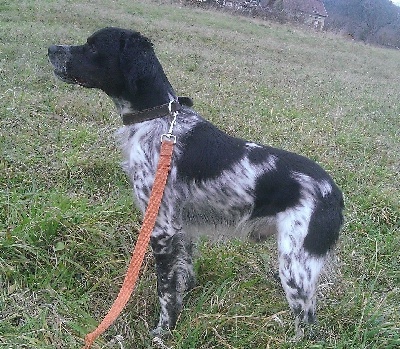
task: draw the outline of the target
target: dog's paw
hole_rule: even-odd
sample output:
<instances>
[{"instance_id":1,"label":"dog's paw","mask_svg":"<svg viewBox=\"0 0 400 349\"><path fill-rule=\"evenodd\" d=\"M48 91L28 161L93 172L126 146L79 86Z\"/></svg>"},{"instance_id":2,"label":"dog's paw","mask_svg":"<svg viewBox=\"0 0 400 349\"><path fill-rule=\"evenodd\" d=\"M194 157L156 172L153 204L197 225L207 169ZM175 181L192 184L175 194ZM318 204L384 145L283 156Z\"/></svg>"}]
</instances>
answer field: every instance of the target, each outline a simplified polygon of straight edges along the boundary
<instances>
[{"instance_id":1,"label":"dog's paw","mask_svg":"<svg viewBox=\"0 0 400 349\"><path fill-rule=\"evenodd\" d=\"M150 335L154 338L160 338L160 339L169 335L170 333L170 331L159 326L156 327L156 328L150 331Z\"/></svg>"},{"instance_id":2,"label":"dog's paw","mask_svg":"<svg viewBox=\"0 0 400 349\"><path fill-rule=\"evenodd\" d=\"M153 346L160 349L172 349L172 347L169 347L164 344L163 340L159 337L154 337L152 341Z\"/></svg>"}]
</instances>

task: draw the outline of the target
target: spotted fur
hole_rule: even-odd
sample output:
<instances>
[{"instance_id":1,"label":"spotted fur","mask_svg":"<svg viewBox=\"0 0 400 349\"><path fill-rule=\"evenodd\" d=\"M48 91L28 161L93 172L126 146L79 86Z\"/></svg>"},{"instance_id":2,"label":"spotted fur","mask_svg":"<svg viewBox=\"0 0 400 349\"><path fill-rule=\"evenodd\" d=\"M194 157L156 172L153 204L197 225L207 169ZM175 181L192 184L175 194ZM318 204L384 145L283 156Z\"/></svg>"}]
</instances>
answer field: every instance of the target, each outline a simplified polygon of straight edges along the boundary
<instances>
[{"instance_id":1,"label":"spotted fur","mask_svg":"<svg viewBox=\"0 0 400 349\"><path fill-rule=\"evenodd\" d=\"M194 276L192 258L192 243L198 237L205 234L217 239L226 239L234 237L249 237L262 242L270 234L277 233L280 277L288 302L296 317L296 326L302 320L307 323L315 321L315 294L319 276L328 252L336 243L342 222L343 201L341 192L327 173L313 161L296 154L229 136L204 119L187 106L178 113L174 134L177 138L170 172L156 225L151 238L151 245L156 263L159 299L161 308L159 322L153 333L158 336L174 327L182 307L184 292L194 286ZM139 111L176 100L176 95L155 55L150 41L137 32L115 28L105 28L95 33L82 46L50 46L48 55L58 77L67 82L103 90L113 99L121 114ZM125 157L123 167L132 183L134 199L139 209L144 212L147 206L159 155L161 135L167 131L172 117L166 115L157 119L131 124L118 130L118 139Z\"/></svg>"}]
</instances>

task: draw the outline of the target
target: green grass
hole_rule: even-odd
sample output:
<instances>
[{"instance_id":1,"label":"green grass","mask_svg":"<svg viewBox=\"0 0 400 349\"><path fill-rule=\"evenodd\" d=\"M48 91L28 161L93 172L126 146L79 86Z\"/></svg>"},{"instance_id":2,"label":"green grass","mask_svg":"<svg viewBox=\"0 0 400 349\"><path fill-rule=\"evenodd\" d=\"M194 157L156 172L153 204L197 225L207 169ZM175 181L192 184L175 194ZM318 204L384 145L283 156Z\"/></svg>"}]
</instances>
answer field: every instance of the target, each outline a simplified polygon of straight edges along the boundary
<instances>
[{"instance_id":1,"label":"green grass","mask_svg":"<svg viewBox=\"0 0 400 349\"><path fill-rule=\"evenodd\" d=\"M280 286L272 274L276 269L275 240L271 239L264 246L235 241L222 245L201 242L197 262L198 286L186 296L184 309L175 330L165 344L176 349L210 348L397 348L400 344L400 210L399 206L400 134L400 85L398 79L400 52L350 42L334 35L186 7L166 1L19 1L4 0L0 8L0 348L78 348L87 330L92 330L107 311L118 291L140 224L140 216L133 206L129 184L119 165L121 158L112 135L121 123L110 101L101 92L64 84L54 78L46 54L49 44L83 42L94 30L110 25L136 29L152 38L158 55L176 91L194 98L196 110L230 134L294 151L315 159L331 173L346 195L346 222L329 276L322 278L319 290L319 324L301 341L293 344L293 321ZM153 260L149 252L137 288L126 310L111 329L96 343L95 348L120 348L114 337L122 334L124 348L152 348L148 331L155 323L158 311Z\"/></svg>"}]
</instances>

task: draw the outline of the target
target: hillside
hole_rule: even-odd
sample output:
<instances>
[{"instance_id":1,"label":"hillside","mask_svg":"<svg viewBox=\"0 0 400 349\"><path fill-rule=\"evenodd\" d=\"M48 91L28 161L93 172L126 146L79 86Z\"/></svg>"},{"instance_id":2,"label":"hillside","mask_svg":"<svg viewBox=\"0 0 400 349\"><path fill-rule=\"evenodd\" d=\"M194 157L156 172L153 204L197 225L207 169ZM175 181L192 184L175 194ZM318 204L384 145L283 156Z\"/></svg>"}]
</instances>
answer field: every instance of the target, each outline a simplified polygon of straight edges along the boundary
<instances>
[{"instance_id":1,"label":"hillside","mask_svg":"<svg viewBox=\"0 0 400 349\"><path fill-rule=\"evenodd\" d=\"M178 94L192 97L196 111L231 135L295 152L314 159L330 173L345 194L345 222L337 249L318 289L318 321L299 342L293 342L295 320L288 308L282 288L275 276L278 266L274 236L262 245L239 240L214 244L204 240L199 242L196 263L197 285L184 299L184 309L176 328L165 341L166 347L176 349L303 349L394 349L400 347L400 230L400 170L400 86L396 72L400 72L400 52L346 40L341 36L224 12L184 6L179 2L168 0L73 0L2 1L0 5L0 319L0 349L51 349L82 348L84 335L95 327L107 311L118 293L142 220L132 201L132 190L121 166L122 156L114 135L123 122L106 94L66 84L55 78L46 55L49 44L83 44L89 35L102 27L113 26L138 30L150 38L167 75ZM153 257L149 250L137 286L127 308L116 322L99 340L92 349L158 349L148 332L157 321L158 305Z\"/></svg>"},{"instance_id":2,"label":"hillside","mask_svg":"<svg viewBox=\"0 0 400 349\"><path fill-rule=\"evenodd\" d=\"M369 43L382 45L396 48L400 48L400 8L388 0L324 0L325 5L329 15L326 21L326 29L349 35L356 40L360 40Z\"/></svg>"},{"instance_id":3,"label":"hillside","mask_svg":"<svg viewBox=\"0 0 400 349\"><path fill-rule=\"evenodd\" d=\"M389 0L253 0L249 1L237 0L224 1L218 0L186 0L185 3L227 9L243 14L283 23L305 24L318 30L325 30L334 32L358 41L394 48L400 48L400 8L396 6Z\"/></svg>"}]
</instances>

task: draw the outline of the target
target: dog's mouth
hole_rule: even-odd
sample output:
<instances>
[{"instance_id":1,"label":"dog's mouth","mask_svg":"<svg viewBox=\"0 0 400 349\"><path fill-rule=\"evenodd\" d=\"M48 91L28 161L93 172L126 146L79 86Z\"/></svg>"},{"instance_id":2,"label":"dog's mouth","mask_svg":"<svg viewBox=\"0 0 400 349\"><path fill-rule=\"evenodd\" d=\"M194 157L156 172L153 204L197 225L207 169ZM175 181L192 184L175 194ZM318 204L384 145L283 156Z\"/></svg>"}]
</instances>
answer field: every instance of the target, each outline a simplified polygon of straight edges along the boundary
<instances>
[{"instance_id":1,"label":"dog's mouth","mask_svg":"<svg viewBox=\"0 0 400 349\"><path fill-rule=\"evenodd\" d=\"M57 68L55 68L54 71L54 73L58 79L59 78L62 81L68 83L73 84L77 83L75 81L75 79L73 79L69 76L66 74L65 70L61 70Z\"/></svg>"},{"instance_id":2,"label":"dog's mouth","mask_svg":"<svg viewBox=\"0 0 400 349\"><path fill-rule=\"evenodd\" d=\"M59 69L58 67L54 67L54 73L57 78L64 82L69 84L73 84L88 88L92 87L91 86L89 83L79 78L72 76L67 73L65 68Z\"/></svg>"}]
</instances>

